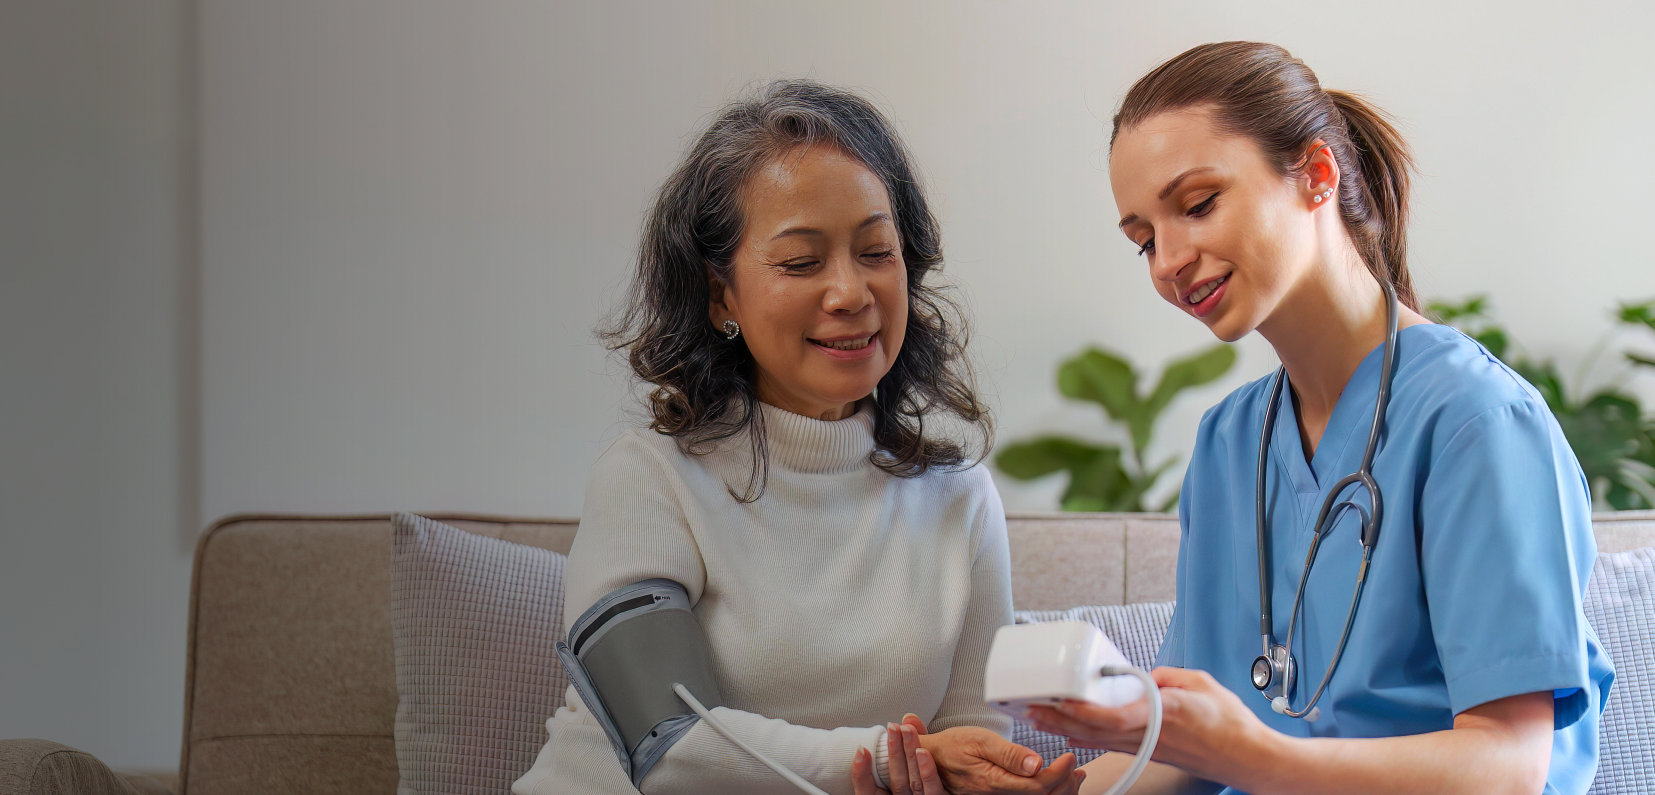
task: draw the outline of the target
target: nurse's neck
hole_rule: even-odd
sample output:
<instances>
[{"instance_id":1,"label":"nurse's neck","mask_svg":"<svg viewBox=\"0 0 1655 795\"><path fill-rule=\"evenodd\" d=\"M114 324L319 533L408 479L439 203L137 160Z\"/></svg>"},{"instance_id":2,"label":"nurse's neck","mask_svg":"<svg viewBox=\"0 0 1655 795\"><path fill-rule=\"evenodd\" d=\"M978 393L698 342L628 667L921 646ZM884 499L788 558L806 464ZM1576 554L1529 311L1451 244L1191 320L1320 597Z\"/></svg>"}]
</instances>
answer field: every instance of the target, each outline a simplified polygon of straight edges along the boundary
<instances>
[{"instance_id":1,"label":"nurse's neck","mask_svg":"<svg viewBox=\"0 0 1655 795\"><path fill-rule=\"evenodd\" d=\"M1383 290L1353 250L1338 258L1340 264L1313 268L1296 283L1259 331L1270 343L1287 370L1306 459L1312 457L1343 390L1365 357L1385 340L1388 314ZM1404 306L1399 307L1400 328L1430 321Z\"/></svg>"}]
</instances>

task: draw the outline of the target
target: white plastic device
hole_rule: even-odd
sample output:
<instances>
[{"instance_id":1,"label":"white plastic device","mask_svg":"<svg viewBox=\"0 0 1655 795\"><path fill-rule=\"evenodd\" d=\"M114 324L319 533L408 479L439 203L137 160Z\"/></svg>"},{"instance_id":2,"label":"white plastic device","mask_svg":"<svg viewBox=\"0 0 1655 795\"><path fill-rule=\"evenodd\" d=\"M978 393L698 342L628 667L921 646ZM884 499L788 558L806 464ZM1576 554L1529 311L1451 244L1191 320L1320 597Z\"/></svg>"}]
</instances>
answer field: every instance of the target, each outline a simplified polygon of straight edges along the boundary
<instances>
[{"instance_id":1,"label":"white plastic device","mask_svg":"<svg viewBox=\"0 0 1655 795\"><path fill-rule=\"evenodd\" d=\"M991 706L1017 719L1025 718L1028 707L1038 704L1054 704L1066 699L1091 702L1101 706L1120 707L1143 698L1145 688L1139 679L1129 674L1103 675L1104 669L1118 670L1131 668L1125 657L1098 628L1080 620L1003 626L996 631L985 670L985 700Z\"/></svg>"},{"instance_id":2,"label":"white plastic device","mask_svg":"<svg viewBox=\"0 0 1655 795\"><path fill-rule=\"evenodd\" d=\"M1147 765L1158 741L1163 715L1159 690L1150 674L1131 665L1109 639L1095 626L1077 621L1002 626L996 631L985 669L985 699L990 706L1020 720L1026 719L1029 707L1039 704L1055 704L1069 698L1108 707L1122 707L1148 696L1150 715L1133 762L1103 795L1121 795L1133 786Z\"/></svg>"}]
</instances>

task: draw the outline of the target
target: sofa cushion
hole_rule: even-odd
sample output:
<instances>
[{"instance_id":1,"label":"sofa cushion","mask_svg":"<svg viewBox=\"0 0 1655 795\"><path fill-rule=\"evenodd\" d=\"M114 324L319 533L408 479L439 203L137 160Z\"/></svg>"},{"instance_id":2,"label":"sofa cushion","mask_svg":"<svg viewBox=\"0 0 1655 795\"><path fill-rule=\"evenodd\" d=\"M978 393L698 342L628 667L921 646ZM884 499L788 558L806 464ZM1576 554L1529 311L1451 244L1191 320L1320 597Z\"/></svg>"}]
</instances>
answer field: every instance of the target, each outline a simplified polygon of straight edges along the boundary
<instances>
[{"instance_id":1,"label":"sofa cushion","mask_svg":"<svg viewBox=\"0 0 1655 795\"><path fill-rule=\"evenodd\" d=\"M16 793L30 795L170 795L171 789L151 777L116 773L89 753L60 743L42 739L0 739L0 793Z\"/></svg>"},{"instance_id":2,"label":"sofa cushion","mask_svg":"<svg viewBox=\"0 0 1655 795\"><path fill-rule=\"evenodd\" d=\"M1064 610L1033 611L1023 610L1015 612L1015 623L1040 623L1063 620L1083 621L1098 627L1120 650L1132 665L1147 670L1151 668L1172 615L1173 602L1145 602L1116 605L1075 607ZM1029 724L1019 720L1014 723L1012 740L1037 752L1049 763L1065 752L1073 751L1082 765L1101 755L1101 750L1070 748L1065 737L1039 731Z\"/></svg>"},{"instance_id":3,"label":"sofa cushion","mask_svg":"<svg viewBox=\"0 0 1655 795\"><path fill-rule=\"evenodd\" d=\"M418 516L400 514L392 519L391 607L398 700L395 724L395 743L401 793L500 793L531 766L545 738L544 721L562 704L568 680L551 649L562 633L564 555L471 533Z\"/></svg>"},{"instance_id":4,"label":"sofa cushion","mask_svg":"<svg viewBox=\"0 0 1655 795\"><path fill-rule=\"evenodd\" d=\"M1598 556L1583 607L1615 667L1615 677L1599 729L1600 763L1591 791L1594 795L1655 792L1655 725L1649 718L1655 706L1655 547Z\"/></svg>"}]
</instances>

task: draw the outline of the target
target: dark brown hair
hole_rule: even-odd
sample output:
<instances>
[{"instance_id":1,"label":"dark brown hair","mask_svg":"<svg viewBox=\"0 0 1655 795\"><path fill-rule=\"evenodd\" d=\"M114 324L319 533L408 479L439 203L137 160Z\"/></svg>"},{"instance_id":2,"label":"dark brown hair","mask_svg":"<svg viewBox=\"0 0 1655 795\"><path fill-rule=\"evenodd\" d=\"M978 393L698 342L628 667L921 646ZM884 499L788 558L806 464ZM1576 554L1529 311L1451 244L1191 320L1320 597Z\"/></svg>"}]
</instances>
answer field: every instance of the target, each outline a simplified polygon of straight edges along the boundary
<instances>
[{"instance_id":1,"label":"dark brown hair","mask_svg":"<svg viewBox=\"0 0 1655 795\"><path fill-rule=\"evenodd\" d=\"M881 179L890 200L907 273L908 320L903 345L874 393L874 465L894 475L913 478L933 467L960 468L991 445L992 427L986 407L977 400L965 351L966 329L957 307L931 276L943 266L939 227L926 202L907 152L888 121L872 104L857 95L808 80L774 81L752 97L725 106L662 186L647 217L638 255L637 272L624 313L600 333L613 349L625 349L635 376L655 386L649 397L653 430L675 437L684 452L704 455L718 442L749 430L754 461L752 477L738 500L753 501L763 492L768 473L762 417L757 407L755 363L743 340L726 340L709 320L710 277L728 283L732 261L745 227L741 193L749 177L772 159L804 146L830 146L861 163ZM980 449L926 429L926 419L938 410L955 416L980 435Z\"/></svg>"},{"instance_id":2,"label":"dark brown hair","mask_svg":"<svg viewBox=\"0 0 1655 795\"><path fill-rule=\"evenodd\" d=\"M1417 311L1419 306L1405 260L1409 184L1413 163L1407 144L1383 112L1352 93L1324 90L1312 70L1278 45L1250 42L1221 42L1196 46L1159 66L1132 85L1112 123L1111 146L1120 132L1160 113L1210 104L1220 133L1248 138L1256 142L1279 175L1296 174L1307 161L1309 147L1318 139L1329 147L1341 173L1337 199L1343 223L1362 259L1376 278L1391 282L1401 303Z\"/></svg>"}]
</instances>

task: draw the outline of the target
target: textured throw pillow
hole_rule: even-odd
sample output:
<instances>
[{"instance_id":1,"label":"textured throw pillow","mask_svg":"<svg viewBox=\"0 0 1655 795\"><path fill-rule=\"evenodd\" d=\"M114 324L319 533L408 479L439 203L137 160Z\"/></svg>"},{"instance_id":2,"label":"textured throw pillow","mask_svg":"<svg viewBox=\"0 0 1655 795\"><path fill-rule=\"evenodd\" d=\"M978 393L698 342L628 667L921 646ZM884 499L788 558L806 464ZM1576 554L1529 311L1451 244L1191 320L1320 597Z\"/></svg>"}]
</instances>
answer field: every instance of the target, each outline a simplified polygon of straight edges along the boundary
<instances>
[{"instance_id":1,"label":"textured throw pillow","mask_svg":"<svg viewBox=\"0 0 1655 795\"><path fill-rule=\"evenodd\" d=\"M1583 607L1615 667L1615 677L1599 729L1600 759L1591 794L1612 795L1655 792L1655 726L1650 717L1655 711L1655 548L1644 548L1621 553L1598 555Z\"/></svg>"},{"instance_id":2,"label":"textured throw pillow","mask_svg":"<svg viewBox=\"0 0 1655 795\"><path fill-rule=\"evenodd\" d=\"M399 513L392 521L391 609L398 697L395 725L395 746L400 776L399 793L499 794L530 767L545 740L545 721L563 702L568 679L555 656L553 645L562 635L564 556L551 551L486 537L413 515Z\"/></svg>"},{"instance_id":3,"label":"textured throw pillow","mask_svg":"<svg viewBox=\"0 0 1655 795\"><path fill-rule=\"evenodd\" d=\"M1172 601L1103 606L1087 606L1051 611L1016 611L1015 620L1018 624L1070 620L1084 621L1098 627L1117 646L1132 665L1147 670L1152 666L1171 618L1173 607ZM1023 721L1016 721L1011 740L1038 752L1048 763L1066 752L1073 751L1082 765L1102 754L1100 750L1069 748L1066 738L1039 731Z\"/></svg>"}]
</instances>

